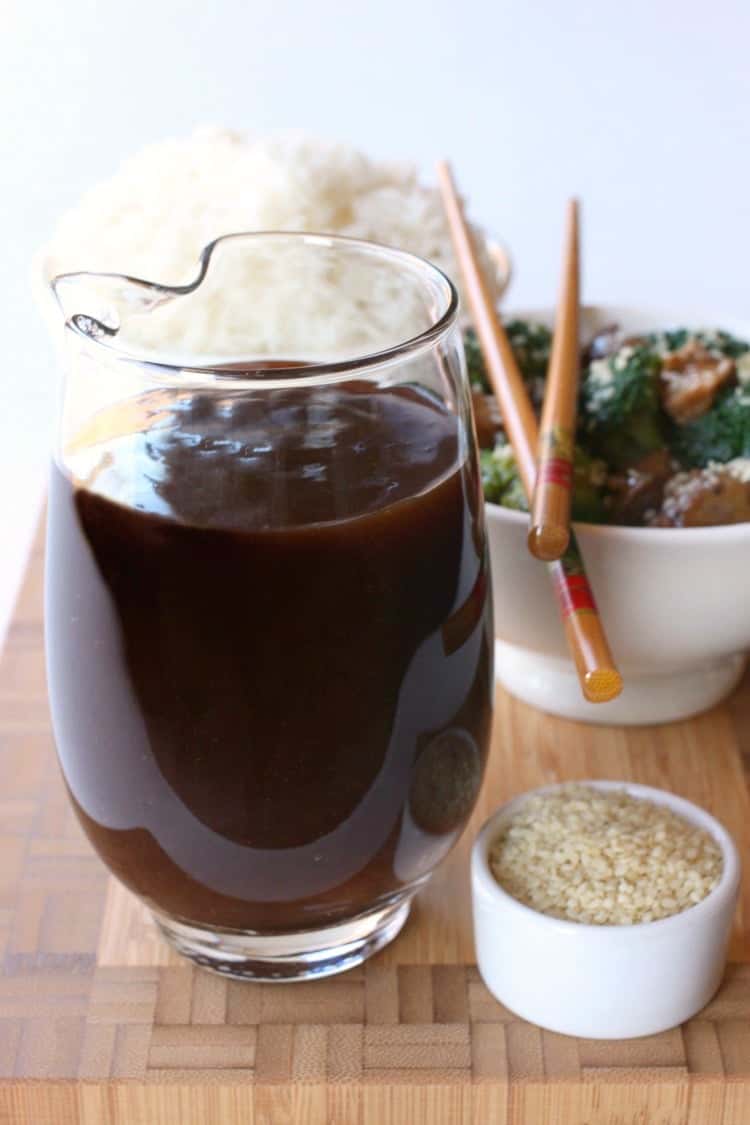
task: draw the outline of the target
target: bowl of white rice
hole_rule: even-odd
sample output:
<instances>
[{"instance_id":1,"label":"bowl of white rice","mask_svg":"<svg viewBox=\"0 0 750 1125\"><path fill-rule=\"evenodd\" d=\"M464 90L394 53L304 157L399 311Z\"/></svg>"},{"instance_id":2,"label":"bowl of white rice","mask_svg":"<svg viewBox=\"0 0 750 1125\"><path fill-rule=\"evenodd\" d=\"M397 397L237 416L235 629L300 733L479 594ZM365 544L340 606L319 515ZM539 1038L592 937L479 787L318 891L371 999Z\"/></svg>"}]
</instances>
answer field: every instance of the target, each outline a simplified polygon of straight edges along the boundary
<instances>
[{"instance_id":1,"label":"bowl of white rice","mask_svg":"<svg viewBox=\"0 0 750 1125\"><path fill-rule=\"evenodd\" d=\"M437 187L422 183L413 165L375 160L350 146L294 133L255 138L229 130L203 128L187 137L151 144L125 161L115 174L92 187L60 221L54 235L38 257L34 279L54 335L59 333L59 309L46 299L52 278L71 272L115 273L172 286L194 281L202 248L223 235L257 231L293 231L350 236L394 247L428 259L454 279L458 275ZM211 265L215 299L182 300L128 325L129 342L176 357L235 355L240 334L246 354L263 354L273 333L275 311L269 304L264 279L248 260L226 256ZM348 333L357 305L333 307L315 292L304 295L311 338L305 352L316 349L315 331L321 326L328 342L339 332ZM507 284L510 268L507 253L475 230L485 268L498 300ZM399 334L399 324L390 326L395 339ZM262 310L254 321L248 310Z\"/></svg>"},{"instance_id":2,"label":"bowl of white rice","mask_svg":"<svg viewBox=\"0 0 750 1125\"><path fill-rule=\"evenodd\" d=\"M523 1018L555 1032L589 1038L627 1038L653 1034L681 1024L706 1006L720 984L739 889L740 865L736 847L726 829L705 810L669 792L628 782L587 781L539 788L522 795L500 807L481 829L472 851L471 870L475 938L479 970L488 988L501 1003Z\"/></svg>"}]
</instances>

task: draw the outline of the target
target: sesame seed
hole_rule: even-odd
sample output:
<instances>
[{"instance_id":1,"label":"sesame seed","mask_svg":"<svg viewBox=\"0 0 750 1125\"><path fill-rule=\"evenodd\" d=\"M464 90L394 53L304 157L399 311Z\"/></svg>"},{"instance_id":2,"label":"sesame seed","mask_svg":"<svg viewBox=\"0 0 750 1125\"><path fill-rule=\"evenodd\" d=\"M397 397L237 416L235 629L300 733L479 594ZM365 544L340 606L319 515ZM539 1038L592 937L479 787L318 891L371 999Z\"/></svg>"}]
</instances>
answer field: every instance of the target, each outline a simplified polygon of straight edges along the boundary
<instances>
[{"instance_id":1,"label":"sesame seed","mask_svg":"<svg viewBox=\"0 0 750 1125\"><path fill-rule=\"evenodd\" d=\"M722 877L723 860L720 848L710 834L663 805L630 796L625 790L601 790L574 784L526 800L490 848L490 867L499 884L521 903L550 916L597 925L631 924L661 919L682 912L706 897Z\"/></svg>"}]
</instances>

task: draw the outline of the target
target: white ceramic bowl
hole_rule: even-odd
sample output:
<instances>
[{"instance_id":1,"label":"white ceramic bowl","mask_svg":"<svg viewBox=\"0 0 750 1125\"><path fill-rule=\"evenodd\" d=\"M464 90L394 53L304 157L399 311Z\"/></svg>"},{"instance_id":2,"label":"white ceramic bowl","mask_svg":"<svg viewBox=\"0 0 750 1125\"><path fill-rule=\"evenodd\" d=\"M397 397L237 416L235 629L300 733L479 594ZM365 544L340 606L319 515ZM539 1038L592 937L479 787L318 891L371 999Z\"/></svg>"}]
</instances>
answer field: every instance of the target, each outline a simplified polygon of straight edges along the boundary
<instances>
[{"instance_id":1,"label":"white ceramic bowl","mask_svg":"<svg viewBox=\"0 0 750 1125\"><path fill-rule=\"evenodd\" d=\"M690 529L652 529L576 524L576 534L615 659L626 684L620 698L605 704L589 704L583 697L568 652L546 568L531 558L526 543L528 517L524 514L489 504L487 510L495 616L497 678L511 693L548 712L585 721L621 724L657 723L684 718L711 707L732 690L742 674L750 638L750 599L746 595L750 573L750 524ZM587 340L597 329L616 321L629 333L679 326L722 327L750 341L750 323L704 313L631 307L599 306L583 309L582 338ZM511 314L552 323L552 312L533 310Z\"/></svg>"},{"instance_id":2,"label":"white ceramic bowl","mask_svg":"<svg viewBox=\"0 0 750 1125\"><path fill-rule=\"evenodd\" d=\"M602 789L625 789L631 795L661 803L707 830L719 843L725 864L719 883L704 900L682 913L655 922L613 926L586 925L550 917L528 908L503 890L490 871L488 852L506 822L529 797L559 788L554 785L531 791L501 807L485 824L472 848L471 871L475 937L478 967L487 987L501 1003L524 1019L556 1032L588 1038L626 1038L654 1034L683 1023L706 1005L718 988L724 968L728 939L739 890L740 866L736 848L727 831L704 810L668 792L626 782L590 781L582 783Z\"/></svg>"}]
</instances>

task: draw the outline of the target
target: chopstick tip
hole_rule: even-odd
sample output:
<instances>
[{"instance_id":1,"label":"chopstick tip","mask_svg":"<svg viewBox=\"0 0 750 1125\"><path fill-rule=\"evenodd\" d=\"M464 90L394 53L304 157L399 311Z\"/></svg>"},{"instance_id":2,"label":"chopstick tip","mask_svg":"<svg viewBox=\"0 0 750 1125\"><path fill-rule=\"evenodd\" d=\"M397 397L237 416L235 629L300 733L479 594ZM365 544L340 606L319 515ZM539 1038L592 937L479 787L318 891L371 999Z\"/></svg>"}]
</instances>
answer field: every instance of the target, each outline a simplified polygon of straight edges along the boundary
<instances>
[{"instance_id":1,"label":"chopstick tip","mask_svg":"<svg viewBox=\"0 0 750 1125\"><path fill-rule=\"evenodd\" d=\"M570 539L570 528L561 525L547 524L538 524L530 528L528 533L527 542L530 553L536 558L542 561L551 562L561 558L567 549Z\"/></svg>"},{"instance_id":2,"label":"chopstick tip","mask_svg":"<svg viewBox=\"0 0 750 1125\"><path fill-rule=\"evenodd\" d=\"M590 672L586 673L583 679L583 689L586 699L592 703L608 702L620 695L623 687L622 677L616 668L609 667L603 667Z\"/></svg>"}]
</instances>

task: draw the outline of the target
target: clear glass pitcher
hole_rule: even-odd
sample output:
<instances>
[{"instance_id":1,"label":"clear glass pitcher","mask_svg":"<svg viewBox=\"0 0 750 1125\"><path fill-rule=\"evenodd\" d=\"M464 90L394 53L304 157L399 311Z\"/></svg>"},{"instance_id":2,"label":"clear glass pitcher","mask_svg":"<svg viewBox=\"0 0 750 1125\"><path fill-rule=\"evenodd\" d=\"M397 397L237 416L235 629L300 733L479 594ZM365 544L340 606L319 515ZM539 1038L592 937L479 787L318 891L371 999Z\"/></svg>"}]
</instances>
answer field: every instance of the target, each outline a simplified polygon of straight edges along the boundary
<instances>
[{"instance_id":1,"label":"clear glass pitcher","mask_svg":"<svg viewBox=\"0 0 750 1125\"><path fill-rule=\"evenodd\" d=\"M474 805L483 774L491 720L493 647L484 518L455 290L437 268L406 253L348 239L298 234L229 235L205 248L195 282L177 288L114 275L64 275L51 283L64 319L67 374L51 477L46 594L48 677L56 743L71 799L89 839L111 871L148 904L166 937L184 954L221 973L264 979L290 979L336 972L357 963L395 936L407 917L411 898L458 838Z\"/></svg>"}]
</instances>

